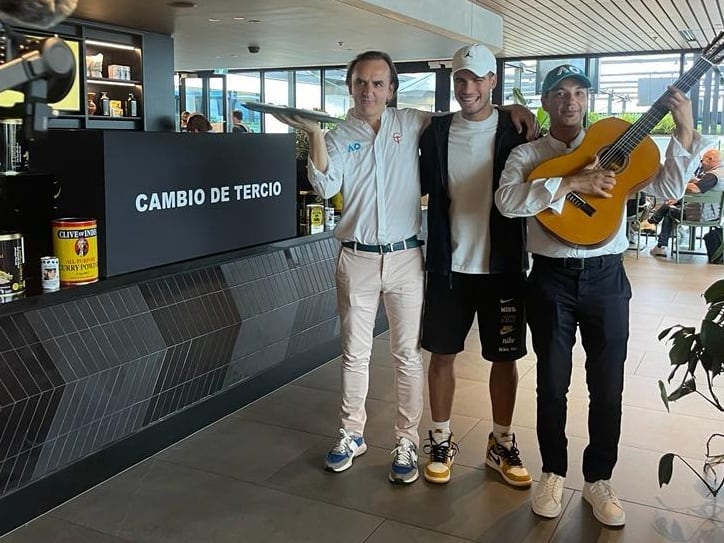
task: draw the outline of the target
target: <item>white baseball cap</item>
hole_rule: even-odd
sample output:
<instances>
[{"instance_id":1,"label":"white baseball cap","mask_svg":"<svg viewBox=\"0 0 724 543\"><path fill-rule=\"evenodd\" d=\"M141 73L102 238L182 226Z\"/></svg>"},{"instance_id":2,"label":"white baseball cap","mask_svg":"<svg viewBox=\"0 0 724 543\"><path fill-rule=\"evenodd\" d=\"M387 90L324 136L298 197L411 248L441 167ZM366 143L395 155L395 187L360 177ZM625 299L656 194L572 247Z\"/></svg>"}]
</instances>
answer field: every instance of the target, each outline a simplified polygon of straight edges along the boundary
<instances>
[{"instance_id":1,"label":"white baseball cap","mask_svg":"<svg viewBox=\"0 0 724 543\"><path fill-rule=\"evenodd\" d=\"M484 77L491 71L494 75L497 71L497 67L496 58L488 48L480 44L476 44L463 47L456 51L453 57L452 66L452 71L453 77L458 71L466 69L472 72L478 77Z\"/></svg>"}]
</instances>

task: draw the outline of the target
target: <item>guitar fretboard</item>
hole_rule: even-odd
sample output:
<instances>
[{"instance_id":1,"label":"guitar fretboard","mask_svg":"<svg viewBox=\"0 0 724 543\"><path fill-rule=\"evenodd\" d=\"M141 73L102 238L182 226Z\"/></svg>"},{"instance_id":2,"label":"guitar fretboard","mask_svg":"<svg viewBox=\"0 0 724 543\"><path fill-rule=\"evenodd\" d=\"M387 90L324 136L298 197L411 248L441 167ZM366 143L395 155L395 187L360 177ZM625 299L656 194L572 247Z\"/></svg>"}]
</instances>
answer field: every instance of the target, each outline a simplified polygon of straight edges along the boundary
<instances>
[{"instance_id":1,"label":"guitar fretboard","mask_svg":"<svg viewBox=\"0 0 724 543\"><path fill-rule=\"evenodd\" d=\"M664 94L657 99L653 106L626 130L600 157L600 168L605 169L616 169L624 164L629 154L651 131L669 111L663 104L663 100L671 93L668 89ZM712 65L711 61L705 57L700 57L695 63L693 67L671 85L686 94L708 70Z\"/></svg>"}]
</instances>

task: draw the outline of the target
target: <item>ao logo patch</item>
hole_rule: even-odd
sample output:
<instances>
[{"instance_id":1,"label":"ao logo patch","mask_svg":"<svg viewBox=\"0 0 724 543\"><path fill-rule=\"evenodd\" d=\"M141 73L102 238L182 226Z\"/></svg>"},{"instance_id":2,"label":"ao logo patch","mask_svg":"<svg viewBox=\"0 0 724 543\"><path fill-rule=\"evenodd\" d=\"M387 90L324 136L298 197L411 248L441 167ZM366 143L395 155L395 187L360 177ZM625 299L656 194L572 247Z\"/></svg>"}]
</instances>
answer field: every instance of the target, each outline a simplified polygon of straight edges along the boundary
<instances>
[{"instance_id":1,"label":"ao logo patch","mask_svg":"<svg viewBox=\"0 0 724 543\"><path fill-rule=\"evenodd\" d=\"M350 143L348 146L348 153L359 151L361 148L361 143L357 142L353 142L355 143Z\"/></svg>"}]
</instances>

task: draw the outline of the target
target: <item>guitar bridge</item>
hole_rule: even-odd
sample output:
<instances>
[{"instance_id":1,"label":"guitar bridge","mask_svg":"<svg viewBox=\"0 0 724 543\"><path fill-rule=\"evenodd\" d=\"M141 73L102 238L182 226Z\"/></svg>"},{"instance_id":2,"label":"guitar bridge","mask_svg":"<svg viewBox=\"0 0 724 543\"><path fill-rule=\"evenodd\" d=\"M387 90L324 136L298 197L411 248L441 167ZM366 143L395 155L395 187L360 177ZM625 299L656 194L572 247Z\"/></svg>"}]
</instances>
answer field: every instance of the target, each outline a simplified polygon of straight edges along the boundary
<instances>
[{"instance_id":1,"label":"guitar bridge","mask_svg":"<svg viewBox=\"0 0 724 543\"><path fill-rule=\"evenodd\" d=\"M584 212L588 217L593 216L596 211L596 209L587 202L580 196L572 192L571 192L566 195L566 199L576 207Z\"/></svg>"}]
</instances>

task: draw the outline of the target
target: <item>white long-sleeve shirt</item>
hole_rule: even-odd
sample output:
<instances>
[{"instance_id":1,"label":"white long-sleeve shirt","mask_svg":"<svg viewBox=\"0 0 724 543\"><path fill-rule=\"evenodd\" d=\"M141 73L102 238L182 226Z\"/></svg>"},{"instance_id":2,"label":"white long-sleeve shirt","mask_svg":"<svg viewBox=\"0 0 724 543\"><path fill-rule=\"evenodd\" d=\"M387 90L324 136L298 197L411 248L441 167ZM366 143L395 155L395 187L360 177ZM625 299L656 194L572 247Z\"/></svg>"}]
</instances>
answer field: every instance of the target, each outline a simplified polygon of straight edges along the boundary
<instances>
[{"instance_id":1,"label":"white long-sleeve shirt","mask_svg":"<svg viewBox=\"0 0 724 543\"><path fill-rule=\"evenodd\" d=\"M398 242L418 234L421 225L418 147L420 136L430 117L430 113L421 110L386 108L382 115L380 128L376 135L368 123L355 117L348 112L346 120L324 136L329 157L327 172L321 173L309 159L308 164L309 180L316 192L325 199L341 191L343 198L343 212L334 234L341 241L352 241L373 245Z\"/></svg>"},{"instance_id":2,"label":"white long-sleeve shirt","mask_svg":"<svg viewBox=\"0 0 724 543\"><path fill-rule=\"evenodd\" d=\"M618 232L605 244L595 247L568 245L547 232L534 216L548 207L559 214L565 201L564 197L554 200L554 196L560 186L562 177L525 181L534 168L549 159L572 152L583 140L586 132L582 131L569 146L549 134L533 142L519 146L513 149L506 163L494 201L502 214L507 217L528 217L528 252L556 258L567 257L583 258L602 255L623 253L628 247L624 212ZM695 132L691 154L673 137L666 150L664 165L660 167L647 191L660 196L677 199L684 193L687 178L686 173L691 163L706 146L706 141Z\"/></svg>"}]
</instances>

